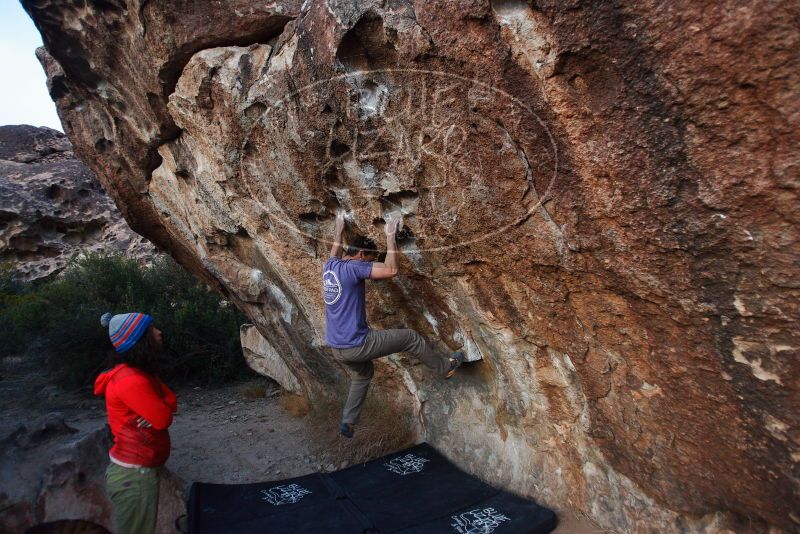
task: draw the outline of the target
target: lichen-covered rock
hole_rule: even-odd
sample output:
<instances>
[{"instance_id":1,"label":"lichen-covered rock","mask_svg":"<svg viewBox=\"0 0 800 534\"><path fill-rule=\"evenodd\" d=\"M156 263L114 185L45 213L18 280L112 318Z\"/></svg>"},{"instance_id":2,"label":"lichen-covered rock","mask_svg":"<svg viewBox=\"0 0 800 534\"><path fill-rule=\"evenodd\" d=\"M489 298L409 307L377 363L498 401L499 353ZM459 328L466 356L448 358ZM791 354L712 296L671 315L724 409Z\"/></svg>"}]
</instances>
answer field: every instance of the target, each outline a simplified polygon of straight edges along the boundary
<instances>
[{"instance_id":1,"label":"lichen-covered rock","mask_svg":"<svg viewBox=\"0 0 800 534\"><path fill-rule=\"evenodd\" d=\"M50 276L62 270L71 258L80 253L97 252L118 252L147 261L156 253L151 243L131 230L89 169L74 156L70 142L64 134L48 128L21 125L17 126L0 126L0 262L8 262L15 272L15 278L30 281Z\"/></svg>"},{"instance_id":2,"label":"lichen-covered rock","mask_svg":"<svg viewBox=\"0 0 800 534\"><path fill-rule=\"evenodd\" d=\"M349 213L349 228L383 241L382 224L387 211L404 213L402 276L369 288L369 319L374 327L412 326L444 348L463 347L474 361L453 382L439 382L421 367L391 358L378 364L378 387L392 387L404 406L416 406L426 437L461 465L489 480L558 508L574 506L608 527L643 532L764 531L770 523L791 531L800 528L798 470L800 460L798 296L800 285L797 197L800 100L798 5L788 2L746 5L654 1L577 3L470 0L253 2L43 2L23 1L43 35L50 90L76 151L107 187L134 228L171 252L186 268L216 285L242 308L310 397L339 391L343 375L325 347L320 277L337 209Z\"/></svg>"}]
</instances>

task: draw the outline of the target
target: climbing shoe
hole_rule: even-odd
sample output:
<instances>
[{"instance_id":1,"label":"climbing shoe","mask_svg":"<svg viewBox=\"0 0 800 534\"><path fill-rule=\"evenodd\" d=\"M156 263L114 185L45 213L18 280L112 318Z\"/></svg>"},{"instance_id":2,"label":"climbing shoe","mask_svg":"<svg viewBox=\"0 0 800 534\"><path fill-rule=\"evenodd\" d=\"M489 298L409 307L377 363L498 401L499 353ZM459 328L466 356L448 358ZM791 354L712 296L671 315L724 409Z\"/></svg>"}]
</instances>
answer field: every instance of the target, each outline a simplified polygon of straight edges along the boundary
<instances>
[{"instance_id":1,"label":"climbing shoe","mask_svg":"<svg viewBox=\"0 0 800 534\"><path fill-rule=\"evenodd\" d=\"M450 361L448 370L445 376L445 379L449 379L454 375L457 368L463 363L464 359L464 354L461 352L454 352L449 359Z\"/></svg>"},{"instance_id":2,"label":"climbing shoe","mask_svg":"<svg viewBox=\"0 0 800 534\"><path fill-rule=\"evenodd\" d=\"M347 438L352 438L354 435L353 423L347 423L341 422L339 430L341 435Z\"/></svg>"}]
</instances>

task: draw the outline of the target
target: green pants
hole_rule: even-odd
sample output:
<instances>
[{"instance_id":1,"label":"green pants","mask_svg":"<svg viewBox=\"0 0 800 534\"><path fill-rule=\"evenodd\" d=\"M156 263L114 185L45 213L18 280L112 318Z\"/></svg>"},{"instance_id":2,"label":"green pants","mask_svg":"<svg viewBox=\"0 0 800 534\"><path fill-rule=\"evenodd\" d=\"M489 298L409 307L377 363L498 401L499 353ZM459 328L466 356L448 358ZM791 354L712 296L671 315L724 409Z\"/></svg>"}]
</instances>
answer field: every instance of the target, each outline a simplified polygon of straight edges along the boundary
<instances>
[{"instance_id":1,"label":"green pants","mask_svg":"<svg viewBox=\"0 0 800 534\"><path fill-rule=\"evenodd\" d=\"M106 491L113 505L116 528L116 534L151 534L155 533L159 494L160 468L126 468L111 462L106 471Z\"/></svg>"}]
</instances>

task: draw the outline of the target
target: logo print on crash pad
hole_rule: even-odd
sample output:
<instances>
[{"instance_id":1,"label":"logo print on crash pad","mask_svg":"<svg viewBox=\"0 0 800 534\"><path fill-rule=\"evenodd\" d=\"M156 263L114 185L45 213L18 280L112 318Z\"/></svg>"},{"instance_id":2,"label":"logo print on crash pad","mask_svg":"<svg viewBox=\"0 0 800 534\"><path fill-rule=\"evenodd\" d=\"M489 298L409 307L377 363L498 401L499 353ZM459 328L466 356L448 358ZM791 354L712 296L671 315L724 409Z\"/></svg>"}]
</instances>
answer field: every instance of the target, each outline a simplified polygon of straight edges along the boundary
<instances>
[{"instance_id":1,"label":"logo print on crash pad","mask_svg":"<svg viewBox=\"0 0 800 534\"><path fill-rule=\"evenodd\" d=\"M503 522L512 520L510 518L497 512L494 508L485 508L483 509L477 509L450 517L455 521L450 525L460 534L491 534Z\"/></svg>"},{"instance_id":2,"label":"logo print on crash pad","mask_svg":"<svg viewBox=\"0 0 800 534\"><path fill-rule=\"evenodd\" d=\"M293 504L298 502L306 495L312 493L312 492L296 484L289 484L291 485L273 487L268 490L260 490L263 495L262 500L267 501L271 504L276 506L286 504Z\"/></svg>"},{"instance_id":3,"label":"logo print on crash pad","mask_svg":"<svg viewBox=\"0 0 800 534\"><path fill-rule=\"evenodd\" d=\"M327 305L331 305L338 301L341 296L342 288L337 276L334 271L328 270L323 275L323 295L324 301Z\"/></svg>"},{"instance_id":4,"label":"logo print on crash pad","mask_svg":"<svg viewBox=\"0 0 800 534\"><path fill-rule=\"evenodd\" d=\"M430 460L428 460L409 453L404 456L395 458L384 464L390 472L401 475L406 475L422 471L424 464Z\"/></svg>"}]
</instances>

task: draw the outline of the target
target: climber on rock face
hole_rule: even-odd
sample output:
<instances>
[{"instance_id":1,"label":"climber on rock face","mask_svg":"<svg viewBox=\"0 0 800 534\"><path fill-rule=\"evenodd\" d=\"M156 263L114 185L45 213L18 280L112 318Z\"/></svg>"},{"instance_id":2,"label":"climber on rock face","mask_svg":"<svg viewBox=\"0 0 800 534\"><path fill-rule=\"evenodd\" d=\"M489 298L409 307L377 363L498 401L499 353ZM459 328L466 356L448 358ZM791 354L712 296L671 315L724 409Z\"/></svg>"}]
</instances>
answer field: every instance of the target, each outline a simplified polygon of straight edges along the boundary
<instances>
[{"instance_id":1,"label":"climber on rock face","mask_svg":"<svg viewBox=\"0 0 800 534\"><path fill-rule=\"evenodd\" d=\"M344 214L339 214L336 220L335 237L330 256L323 269L323 297L326 307L326 340L335 358L346 366L351 376L351 383L340 426L340 433L347 438L353 437L354 429L374 371L372 360L398 352L409 352L445 378L451 378L465 357L458 351L448 356L437 354L426 340L414 330L408 329L374 330L367 325L365 302L365 279L379 280L395 277L399 272L396 233L403 226L400 214L386 216L385 232L387 239L387 250L385 263L374 262L378 253L374 240L359 235L342 251L342 234L345 224Z\"/></svg>"}]
</instances>

